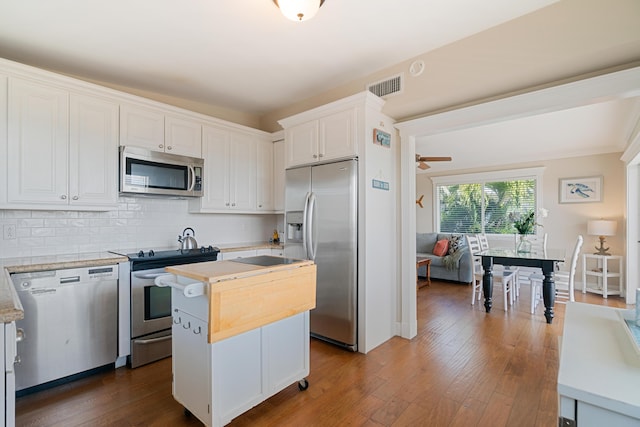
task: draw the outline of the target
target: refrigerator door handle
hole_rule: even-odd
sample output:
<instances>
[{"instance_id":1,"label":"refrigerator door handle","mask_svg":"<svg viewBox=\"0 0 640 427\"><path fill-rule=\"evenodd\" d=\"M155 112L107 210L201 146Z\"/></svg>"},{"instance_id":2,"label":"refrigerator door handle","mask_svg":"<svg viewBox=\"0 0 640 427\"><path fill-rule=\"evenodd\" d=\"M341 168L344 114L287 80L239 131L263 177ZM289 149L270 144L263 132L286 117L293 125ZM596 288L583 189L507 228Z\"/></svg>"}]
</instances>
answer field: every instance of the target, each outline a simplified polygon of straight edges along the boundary
<instances>
[{"instance_id":1,"label":"refrigerator door handle","mask_svg":"<svg viewBox=\"0 0 640 427\"><path fill-rule=\"evenodd\" d=\"M302 243L304 254L305 259L310 259L310 256L308 248L308 244L307 231L309 228L308 216L309 212L309 199L312 193L308 192L306 195L305 199L303 215Z\"/></svg>"},{"instance_id":2,"label":"refrigerator door handle","mask_svg":"<svg viewBox=\"0 0 640 427\"><path fill-rule=\"evenodd\" d=\"M306 229L307 237L306 235L307 247L308 247L307 252L309 260L315 261L316 253L316 247L313 232L315 227L314 226L315 210L316 198L315 193L311 192L308 198L308 216L306 219L307 228Z\"/></svg>"}]
</instances>

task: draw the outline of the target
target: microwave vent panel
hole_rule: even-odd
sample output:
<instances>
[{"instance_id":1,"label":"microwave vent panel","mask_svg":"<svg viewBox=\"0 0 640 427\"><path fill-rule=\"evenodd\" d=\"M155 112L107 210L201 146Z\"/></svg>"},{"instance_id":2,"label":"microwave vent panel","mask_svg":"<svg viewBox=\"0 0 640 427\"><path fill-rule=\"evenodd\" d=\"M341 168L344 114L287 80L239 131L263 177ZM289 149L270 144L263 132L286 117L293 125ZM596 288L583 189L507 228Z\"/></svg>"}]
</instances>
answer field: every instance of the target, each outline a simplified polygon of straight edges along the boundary
<instances>
[{"instance_id":1,"label":"microwave vent panel","mask_svg":"<svg viewBox=\"0 0 640 427\"><path fill-rule=\"evenodd\" d=\"M377 82L372 83L367 86L367 90L382 98L402 93L403 89L403 75L401 72L400 74L393 76Z\"/></svg>"}]
</instances>

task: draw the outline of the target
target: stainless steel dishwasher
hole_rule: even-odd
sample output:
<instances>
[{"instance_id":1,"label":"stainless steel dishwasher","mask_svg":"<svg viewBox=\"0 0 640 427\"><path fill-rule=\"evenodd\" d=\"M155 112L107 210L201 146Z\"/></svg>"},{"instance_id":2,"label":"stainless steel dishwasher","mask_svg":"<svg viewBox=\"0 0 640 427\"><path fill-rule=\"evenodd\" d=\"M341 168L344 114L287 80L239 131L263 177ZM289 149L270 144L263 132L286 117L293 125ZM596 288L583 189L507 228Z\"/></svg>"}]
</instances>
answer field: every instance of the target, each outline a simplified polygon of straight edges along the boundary
<instances>
[{"instance_id":1,"label":"stainless steel dishwasher","mask_svg":"<svg viewBox=\"0 0 640 427\"><path fill-rule=\"evenodd\" d=\"M117 358L117 291L118 265L110 265L14 274L12 280L24 309L24 319L17 321L16 326L24 331L24 337L17 347L19 362L15 365L16 391L25 390L48 383L114 363Z\"/></svg>"}]
</instances>

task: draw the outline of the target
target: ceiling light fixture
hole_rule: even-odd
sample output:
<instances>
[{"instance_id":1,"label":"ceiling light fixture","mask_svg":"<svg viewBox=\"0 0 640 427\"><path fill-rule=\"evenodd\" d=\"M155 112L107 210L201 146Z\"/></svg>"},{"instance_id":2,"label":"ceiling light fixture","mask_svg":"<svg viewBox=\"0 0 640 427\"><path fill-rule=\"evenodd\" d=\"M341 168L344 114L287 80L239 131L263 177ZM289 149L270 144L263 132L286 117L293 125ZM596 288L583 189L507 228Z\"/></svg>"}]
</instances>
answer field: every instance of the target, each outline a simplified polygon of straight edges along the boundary
<instances>
[{"instance_id":1,"label":"ceiling light fixture","mask_svg":"<svg viewBox=\"0 0 640 427\"><path fill-rule=\"evenodd\" d=\"M304 21L312 18L323 4L325 0L272 0L280 10L283 15L287 18L294 21Z\"/></svg>"}]
</instances>

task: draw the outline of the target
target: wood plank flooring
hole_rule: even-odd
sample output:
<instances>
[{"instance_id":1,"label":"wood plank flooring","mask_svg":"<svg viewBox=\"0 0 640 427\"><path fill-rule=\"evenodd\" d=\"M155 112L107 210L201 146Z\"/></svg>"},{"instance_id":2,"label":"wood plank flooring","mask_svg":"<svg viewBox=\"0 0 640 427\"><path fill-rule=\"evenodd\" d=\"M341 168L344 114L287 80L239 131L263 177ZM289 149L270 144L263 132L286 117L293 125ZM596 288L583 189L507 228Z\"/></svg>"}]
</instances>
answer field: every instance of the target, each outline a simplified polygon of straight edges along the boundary
<instances>
[{"instance_id":1,"label":"wood plank flooring","mask_svg":"<svg viewBox=\"0 0 640 427\"><path fill-rule=\"evenodd\" d=\"M528 292L524 290L512 310L504 313L499 292L496 288L492 313L486 314L480 304L470 305L471 293L469 286L433 280L431 286L418 289L418 335L412 341L396 337L367 354L351 353L317 340L311 341L311 369L308 391L301 392L295 384L232 421L231 426L486 426L550 427L557 425L557 402L558 338L562 330L565 305L556 303L556 316L552 326L545 323L542 304L533 317L529 312ZM136 369L121 368L20 398L17 402L17 426L202 426L196 418L185 416L182 408L171 396L171 359L164 360ZM623 299L611 297L605 301L599 295L577 293L577 301L625 308Z\"/></svg>"}]
</instances>

